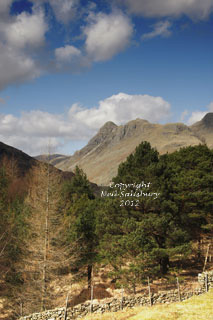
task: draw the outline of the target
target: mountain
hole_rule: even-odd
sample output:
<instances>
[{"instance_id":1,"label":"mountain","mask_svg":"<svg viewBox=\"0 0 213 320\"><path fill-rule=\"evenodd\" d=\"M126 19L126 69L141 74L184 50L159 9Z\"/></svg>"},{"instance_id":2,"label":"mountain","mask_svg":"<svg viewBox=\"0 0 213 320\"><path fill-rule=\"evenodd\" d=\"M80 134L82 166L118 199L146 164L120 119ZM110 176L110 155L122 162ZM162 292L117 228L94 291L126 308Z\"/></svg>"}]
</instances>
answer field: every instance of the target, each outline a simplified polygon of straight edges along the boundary
<instances>
[{"instance_id":1,"label":"mountain","mask_svg":"<svg viewBox=\"0 0 213 320\"><path fill-rule=\"evenodd\" d=\"M172 152L186 146L206 143L211 148L213 148L213 113L208 113L202 120L189 127L182 123L169 123L164 125L158 124L153 124L146 120L140 119L133 120L124 125L117 126L116 124L110 121L105 123L94 137L90 140L86 146L72 156L69 157L60 155L52 158L51 163L55 164L57 168L64 170L72 171L77 165L85 171L89 180L100 185L107 185L111 181L112 177L116 175L119 164L125 160L135 149L142 141L147 141L161 153Z\"/></svg>"},{"instance_id":2,"label":"mountain","mask_svg":"<svg viewBox=\"0 0 213 320\"><path fill-rule=\"evenodd\" d=\"M0 162L4 162L4 163L8 164L8 161L15 166L16 166L16 170L18 170L17 174L20 176L22 176L30 170L37 162L36 160L20 150L17 149L1 142L0 143Z\"/></svg>"},{"instance_id":3,"label":"mountain","mask_svg":"<svg viewBox=\"0 0 213 320\"><path fill-rule=\"evenodd\" d=\"M45 165L47 165L42 162L47 162L49 156L40 156L36 159L30 156L22 151L1 142L0 143L0 168L3 163L7 167L12 175L17 177L15 178L20 178L20 181L32 168L37 166L42 163ZM62 181L71 180L75 174L73 172L59 169L54 166L55 160L61 155L51 155L49 160L54 163L50 163L50 172L55 172L61 177ZM99 194L99 187L94 183L90 183L92 190L95 194ZM61 159L70 158L65 156L61 156Z\"/></svg>"},{"instance_id":4,"label":"mountain","mask_svg":"<svg viewBox=\"0 0 213 320\"><path fill-rule=\"evenodd\" d=\"M207 113L201 121L197 122L191 126L191 128L195 134L196 134L200 137L202 137L203 141L207 144L209 148L213 148L213 113Z\"/></svg>"},{"instance_id":5,"label":"mountain","mask_svg":"<svg viewBox=\"0 0 213 320\"><path fill-rule=\"evenodd\" d=\"M26 175L29 171L31 169L35 166L41 163L41 162L30 156L22 151L1 142L0 143L0 164L3 164L2 163L8 167L9 167L10 171L15 169L15 175L21 178L22 177ZM63 171L57 168L56 168L51 164L50 170L52 170L56 171L60 174L61 174L62 179L70 179L75 175L71 172Z\"/></svg>"}]
</instances>

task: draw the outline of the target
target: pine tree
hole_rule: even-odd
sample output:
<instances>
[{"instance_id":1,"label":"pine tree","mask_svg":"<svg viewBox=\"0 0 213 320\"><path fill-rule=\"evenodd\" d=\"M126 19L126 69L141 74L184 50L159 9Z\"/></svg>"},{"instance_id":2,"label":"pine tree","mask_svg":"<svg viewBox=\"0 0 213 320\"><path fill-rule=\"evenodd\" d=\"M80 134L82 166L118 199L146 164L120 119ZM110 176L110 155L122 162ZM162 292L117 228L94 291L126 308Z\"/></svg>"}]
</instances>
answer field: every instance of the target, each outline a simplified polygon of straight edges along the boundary
<instances>
[{"instance_id":1,"label":"pine tree","mask_svg":"<svg viewBox=\"0 0 213 320\"><path fill-rule=\"evenodd\" d=\"M72 269L77 271L77 274L86 268L87 268L87 275L88 287L91 287L91 282L93 266L96 260L96 252L97 238L95 234L95 219L96 201L93 199L95 198L93 194L88 180L83 170L76 167L75 171L75 175L71 182L65 184L63 191L65 199L67 199L71 207L67 211L67 220L66 242L70 244L70 254L73 259L72 265Z\"/></svg>"},{"instance_id":2,"label":"pine tree","mask_svg":"<svg viewBox=\"0 0 213 320\"><path fill-rule=\"evenodd\" d=\"M205 146L197 146L182 149L174 153L160 156L148 143L144 142L136 148L135 153L129 156L126 161L120 165L117 176L113 180L119 194L119 184L131 184L125 191L136 190L132 183L150 182L149 192L157 191L160 195L156 199L144 198L140 200L140 205L136 207L128 207L121 208L119 204L120 199L112 199L104 201L104 210L100 211L97 227L99 236L100 250L105 258L113 267L119 277L129 279L134 283L148 275L150 270L158 276L167 273L171 261L184 259L191 253L191 241L198 239L212 212L213 169L212 152Z\"/></svg>"}]
</instances>

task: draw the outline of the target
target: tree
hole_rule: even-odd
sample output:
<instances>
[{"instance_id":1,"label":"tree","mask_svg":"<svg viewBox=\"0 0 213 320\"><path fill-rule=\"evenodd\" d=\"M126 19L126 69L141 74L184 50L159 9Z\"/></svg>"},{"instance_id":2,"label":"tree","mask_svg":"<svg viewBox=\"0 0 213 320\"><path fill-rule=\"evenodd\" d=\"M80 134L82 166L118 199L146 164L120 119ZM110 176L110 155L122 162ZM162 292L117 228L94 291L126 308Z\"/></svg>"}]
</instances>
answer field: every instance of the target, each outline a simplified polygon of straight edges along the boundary
<instances>
[{"instance_id":1,"label":"tree","mask_svg":"<svg viewBox=\"0 0 213 320\"><path fill-rule=\"evenodd\" d=\"M71 181L67 181L64 183L62 191L63 201L67 201L69 205L70 204L73 203L76 199L81 197L82 195L86 195L88 199L93 200L95 197L92 191L91 186L88 180L86 175L83 171L83 170L76 166L74 172L75 174Z\"/></svg>"},{"instance_id":2,"label":"tree","mask_svg":"<svg viewBox=\"0 0 213 320\"><path fill-rule=\"evenodd\" d=\"M67 231L67 240L71 246L70 252L73 257L72 270L82 271L86 266L87 270L88 289L91 285L92 272L93 266L96 260L96 254L97 238L95 235L95 210L96 205L94 200L89 200L85 195L80 198L76 200L74 205L71 208L71 214L68 218L69 223L69 227Z\"/></svg>"},{"instance_id":3,"label":"tree","mask_svg":"<svg viewBox=\"0 0 213 320\"><path fill-rule=\"evenodd\" d=\"M0 262L1 266L0 275L0 282L3 289L2 293L8 297L14 307L14 312L17 310L15 305L17 301L19 293L19 289L23 283L22 273L19 267L20 263L24 256L25 250L23 244L26 240L28 236L27 216L29 215L29 208L24 202L26 188L24 178L23 181L22 187L17 193L16 184L18 178L16 168L17 167L13 166L13 174L11 174L10 167L10 162L9 158L5 167L5 161L1 163L0 168L0 217L1 215L0 224Z\"/></svg>"},{"instance_id":4,"label":"tree","mask_svg":"<svg viewBox=\"0 0 213 320\"><path fill-rule=\"evenodd\" d=\"M29 174L29 180L30 180L28 196L26 200L31 209L31 214L28 219L30 238L26 244L27 251L24 263L22 264L25 289L22 294L22 299L24 302L24 313L36 312L54 307L54 300L56 296L54 292L50 287L51 281L63 266L68 263L65 259L66 254L62 244L61 237L63 225L63 213L59 206L61 196L62 176L59 171L49 164L41 163L34 167Z\"/></svg>"},{"instance_id":5,"label":"tree","mask_svg":"<svg viewBox=\"0 0 213 320\"><path fill-rule=\"evenodd\" d=\"M137 189L137 185L142 181L144 185L150 182L148 190L150 193L156 191L160 194L156 199L149 197L140 198L140 205L136 207L132 206L121 208L119 204L120 198L108 200L109 205L105 202L104 207L99 216L99 220L104 220L104 228L101 222L97 225L102 236L100 243L103 254L108 261L114 268L121 277L133 278L137 279L146 277L150 270L156 270L156 275L167 274L171 261L183 259L191 253L191 241L196 240L202 232L202 226L205 226L207 217L211 214L213 194L212 193L213 169L212 152L205 146L197 146L182 149L174 153L160 156L147 142L143 142L136 149L134 154L130 155L124 163L120 165L117 177L113 178L114 186L114 192L117 186L117 195L121 194L120 187L125 185L125 193L133 194Z\"/></svg>"},{"instance_id":6,"label":"tree","mask_svg":"<svg viewBox=\"0 0 213 320\"><path fill-rule=\"evenodd\" d=\"M63 191L65 199L68 199L70 206L69 210L67 210L67 232L66 230L67 237L66 241L70 244L70 254L73 258L72 269L79 271L87 267L88 289L91 285L91 281L93 265L95 263L97 254L96 253L97 238L95 234L95 219L96 201L93 199L95 198L93 194L88 180L83 170L76 167L75 171L75 175L73 179L65 184Z\"/></svg>"},{"instance_id":7,"label":"tree","mask_svg":"<svg viewBox=\"0 0 213 320\"><path fill-rule=\"evenodd\" d=\"M208 229L207 224L211 221L213 205L213 152L205 145L196 146L180 149L179 151L169 155L170 168L172 166L174 172L171 179L170 179L173 186L170 192L170 196L177 207L178 214L176 218L178 222L187 233L191 239L198 241L199 245L202 232ZM198 257L200 260L200 250L198 250Z\"/></svg>"},{"instance_id":8,"label":"tree","mask_svg":"<svg viewBox=\"0 0 213 320\"><path fill-rule=\"evenodd\" d=\"M134 182L141 182L141 180L149 179L147 181L152 178L153 175L150 169L151 166L159 161L159 155L157 150L151 147L150 143L145 141L140 144L140 145L136 147L134 154L130 154L127 158L127 160L119 165L117 176L112 180L116 183L124 182L122 183L131 183L131 180L134 179Z\"/></svg>"}]
</instances>

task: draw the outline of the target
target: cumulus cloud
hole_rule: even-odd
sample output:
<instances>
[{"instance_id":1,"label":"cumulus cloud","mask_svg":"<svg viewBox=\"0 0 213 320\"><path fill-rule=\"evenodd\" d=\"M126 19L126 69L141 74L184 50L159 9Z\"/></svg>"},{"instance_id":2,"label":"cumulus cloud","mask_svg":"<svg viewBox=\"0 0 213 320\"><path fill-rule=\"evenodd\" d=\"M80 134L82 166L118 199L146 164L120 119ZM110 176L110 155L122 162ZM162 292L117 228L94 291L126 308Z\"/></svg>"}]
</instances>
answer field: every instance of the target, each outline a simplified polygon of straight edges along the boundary
<instances>
[{"instance_id":1,"label":"cumulus cloud","mask_svg":"<svg viewBox=\"0 0 213 320\"><path fill-rule=\"evenodd\" d=\"M48 28L47 23L46 25L44 14L41 9L34 9L32 14L23 12L15 16L10 16L8 11L8 17L4 20L0 20L0 90L10 84L24 82L24 81L33 79L41 74L41 68L35 60L36 52L45 42L45 34ZM0 5L0 10L9 10L10 1L6 1L4 6Z\"/></svg>"},{"instance_id":2,"label":"cumulus cloud","mask_svg":"<svg viewBox=\"0 0 213 320\"><path fill-rule=\"evenodd\" d=\"M10 15L10 7L13 1L5 0L4 4L0 3L0 15L4 14L5 19L0 19L0 48L1 52L0 59L0 90L11 84L21 83L38 77L45 72L68 72L75 73L90 67L93 62L107 60L123 50L128 46L133 32L133 27L129 18L120 11L114 11L110 14L100 13L94 13L94 9L87 7L88 12L86 23L81 29L81 36L85 41L84 45L80 49L74 46L70 43L55 49L51 52L47 50L45 56L41 50L41 46L45 46L45 38L46 34L49 29L48 21L44 11L44 5L47 1L52 8L58 21L64 23L68 23L73 18L77 11L81 14L80 0L50 0L46 1L42 0L33 1L32 13L25 12L15 15Z\"/></svg>"},{"instance_id":3,"label":"cumulus cloud","mask_svg":"<svg viewBox=\"0 0 213 320\"><path fill-rule=\"evenodd\" d=\"M56 71L66 71L64 72L71 71L72 73L77 72L78 72L83 69L88 67L92 64L91 63L90 59L82 54L81 50L71 45L66 45L66 46L58 48L55 49L55 65Z\"/></svg>"},{"instance_id":4,"label":"cumulus cloud","mask_svg":"<svg viewBox=\"0 0 213 320\"><path fill-rule=\"evenodd\" d=\"M142 15L148 17L159 17L174 16L178 16L183 14L187 15L191 18L196 19L204 19L209 16L213 9L213 0L172 0L148 0L150 1L144 0L117 0L118 3L123 3L127 6L129 11L134 14L138 15Z\"/></svg>"},{"instance_id":5,"label":"cumulus cloud","mask_svg":"<svg viewBox=\"0 0 213 320\"><path fill-rule=\"evenodd\" d=\"M33 1L36 6L40 6L41 4L48 3L51 7L57 20L62 23L65 24L69 23L75 17L77 13L77 9L79 8L80 0L33 0Z\"/></svg>"},{"instance_id":6,"label":"cumulus cloud","mask_svg":"<svg viewBox=\"0 0 213 320\"><path fill-rule=\"evenodd\" d=\"M172 24L167 20L165 21L160 21L153 25L153 31L150 32L142 35L142 39L151 39L157 36L165 37L169 37L172 33L170 29Z\"/></svg>"},{"instance_id":7,"label":"cumulus cloud","mask_svg":"<svg viewBox=\"0 0 213 320\"><path fill-rule=\"evenodd\" d=\"M10 47L11 46L4 45L0 42L0 53L1 51L0 58L0 89L2 89L8 85L12 83L18 83L22 82L26 80L31 80L39 76L41 71L32 58L23 52Z\"/></svg>"},{"instance_id":8,"label":"cumulus cloud","mask_svg":"<svg viewBox=\"0 0 213 320\"><path fill-rule=\"evenodd\" d=\"M197 111L194 112L193 111L188 121L188 124L191 125L198 121L199 121L205 116L207 112Z\"/></svg>"},{"instance_id":9,"label":"cumulus cloud","mask_svg":"<svg viewBox=\"0 0 213 320\"><path fill-rule=\"evenodd\" d=\"M198 121L199 121L209 112L213 112L213 103L212 101L209 105L207 105L206 109L208 110L204 111L196 111L192 112L190 117L189 118L187 123L189 124L187 125L191 125Z\"/></svg>"},{"instance_id":10,"label":"cumulus cloud","mask_svg":"<svg viewBox=\"0 0 213 320\"><path fill-rule=\"evenodd\" d=\"M6 40L9 46L14 46L20 48L27 46L33 47L37 47L43 45L45 41L45 34L48 28L44 18L44 13L40 10L36 10L33 14L29 14L25 12L23 12L15 17L11 22L6 25L4 31Z\"/></svg>"},{"instance_id":11,"label":"cumulus cloud","mask_svg":"<svg viewBox=\"0 0 213 320\"><path fill-rule=\"evenodd\" d=\"M101 13L95 14L90 12L86 25L81 29L85 38L85 47L81 50L72 45L67 45L55 49L56 69L60 71L64 69L65 70L79 71L83 68L90 66L92 62L108 60L121 51L128 45L133 32L133 28L128 17L119 12L108 14Z\"/></svg>"},{"instance_id":12,"label":"cumulus cloud","mask_svg":"<svg viewBox=\"0 0 213 320\"><path fill-rule=\"evenodd\" d=\"M157 122L169 116L170 112L170 104L160 97L154 97L147 95L130 95L123 93L119 93L99 102L99 106L95 108L87 109L82 108L74 106L74 110L71 108L69 112L70 114L74 114L76 119L80 121L92 129L97 129L101 126L107 121L112 121L119 125L125 123L130 120L138 118L142 118L153 122Z\"/></svg>"},{"instance_id":13,"label":"cumulus cloud","mask_svg":"<svg viewBox=\"0 0 213 320\"><path fill-rule=\"evenodd\" d=\"M81 51L75 47L70 45L66 45L66 46L55 49L55 55L57 60L62 61L69 61L73 59L73 57L78 56L81 54Z\"/></svg>"},{"instance_id":14,"label":"cumulus cloud","mask_svg":"<svg viewBox=\"0 0 213 320\"><path fill-rule=\"evenodd\" d=\"M133 119L140 118L156 122L167 119L170 114L170 104L161 97L154 97L147 95L130 95L123 93L119 93L99 102L98 106L88 109L82 106L77 103L73 104L67 112L63 114L53 114L37 110L27 112L23 112L18 118L11 114L0 114L0 140L33 155L41 153L43 149L47 146L50 138L56 148L71 141L88 141L100 128L106 121L112 121L119 125L127 122Z\"/></svg>"},{"instance_id":15,"label":"cumulus cloud","mask_svg":"<svg viewBox=\"0 0 213 320\"><path fill-rule=\"evenodd\" d=\"M133 27L128 17L120 12L114 12L110 14L99 13L97 14L91 14L89 18L89 24L84 28L83 32L86 37L85 47L86 51L93 61L101 61L108 60L121 51L129 44L133 31Z\"/></svg>"},{"instance_id":16,"label":"cumulus cloud","mask_svg":"<svg viewBox=\"0 0 213 320\"><path fill-rule=\"evenodd\" d=\"M9 10L13 0L3 0L5 1L1 1L0 4L0 13L5 13L9 12Z\"/></svg>"},{"instance_id":17,"label":"cumulus cloud","mask_svg":"<svg viewBox=\"0 0 213 320\"><path fill-rule=\"evenodd\" d=\"M58 20L64 23L68 23L76 14L76 11L78 7L80 1L78 0L49 0L49 2L53 9L56 17Z\"/></svg>"},{"instance_id":18,"label":"cumulus cloud","mask_svg":"<svg viewBox=\"0 0 213 320\"><path fill-rule=\"evenodd\" d=\"M1 20L5 20L7 19L9 15L10 7L12 3L13 0L3 0L5 1L0 1L0 16Z\"/></svg>"},{"instance_id":19,"label":"cumulus cloud","mask_svg":"<svg viewBox=\"0 0 213 320\"><path fill-rule=\"evenodd\" d=\"M62 145L67 141L71 139L76 140L87 138L87 134L92 134L88 128L84 128L76 123L66 115L60 114L52 114L48 112L45 112L38 110L27 112L23 112L18 118L11 114L0 114L0 141L13 146L26 152L32 155L40 154L44 151L50 140L53 147L58 147Z\"/></svg>"}]
</instances>

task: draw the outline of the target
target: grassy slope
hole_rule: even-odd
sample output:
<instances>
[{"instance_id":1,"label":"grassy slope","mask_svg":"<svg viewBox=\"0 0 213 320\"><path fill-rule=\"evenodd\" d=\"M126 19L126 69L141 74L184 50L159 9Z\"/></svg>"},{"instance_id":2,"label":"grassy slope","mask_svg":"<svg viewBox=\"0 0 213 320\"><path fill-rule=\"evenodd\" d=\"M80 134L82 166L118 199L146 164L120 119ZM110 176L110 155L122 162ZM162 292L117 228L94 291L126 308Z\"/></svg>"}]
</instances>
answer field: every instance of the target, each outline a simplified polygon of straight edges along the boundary
<instances>
[{"instance_id":1,"label":"grassy slope","mask_svg":"<svg viewBox=\"0 0 213 320\"><path fill-rule=\"evenodd\" d=\"M158 305L151 307L138 307L133 309L123 310L122 312L112 313L108 313L98 316L94 315L85 317L82 320L137 320L200 320L213 320L213 289L207 293L200 296L196 296L189 299L180 303L174 303L167 305Z\"/></svg>"}]
</instances>

